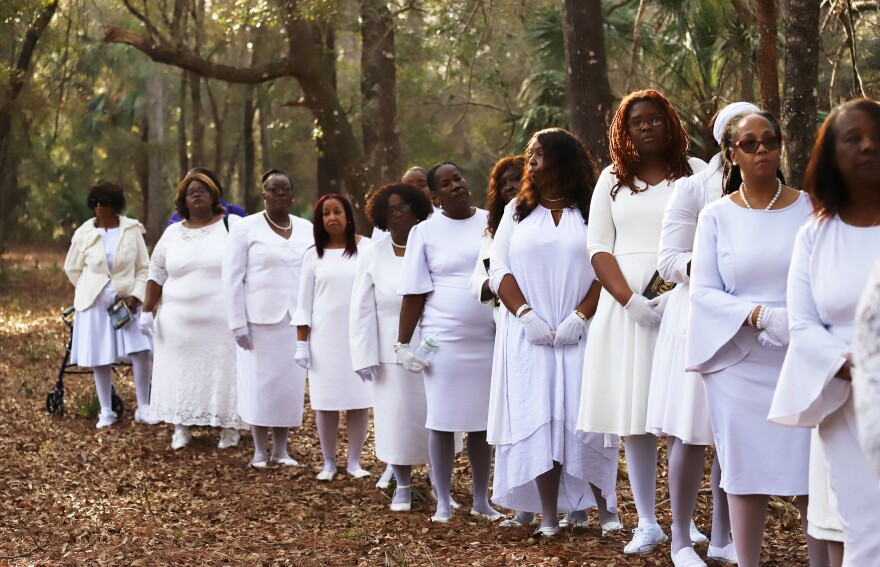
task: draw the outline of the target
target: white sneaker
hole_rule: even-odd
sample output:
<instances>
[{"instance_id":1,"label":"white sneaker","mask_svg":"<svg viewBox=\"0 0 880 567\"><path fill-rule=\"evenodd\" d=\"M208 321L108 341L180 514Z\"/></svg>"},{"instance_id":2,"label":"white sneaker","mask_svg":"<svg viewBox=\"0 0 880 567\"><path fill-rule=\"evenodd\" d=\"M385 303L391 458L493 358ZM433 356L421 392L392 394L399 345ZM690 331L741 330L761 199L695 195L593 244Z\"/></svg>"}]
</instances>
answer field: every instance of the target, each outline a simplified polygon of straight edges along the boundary
<instances>
[{"instance_id":1,"label":"white sneaker","mask_svg":"<svg viewBox=\"0 0 880 567\"><path fill-rule=\"evenodd\" d=\"M610 533L619 531L623 529L624 525L618 520L612 520L601 524L602 536L604 536Z\"/></svg>"},{"instance_id":2,"label":"white sneaker","mask_svg":"<svg viewBox=\"0 0 880 567\"><path fill-rule=\"evenodd\" d=\"M692 519L690 526L690 531L689 533L692 544L700 544L708 542L708 538L704 534L700 532L696 525Z\"/></svg>"},{"instance_id":3,"label":"white sneaker","mask_svg":"<svg viewBox=\"0 0 880 567\"><path fill-rule=\"evenodd\" d=\"M111 409L101 409L96 426L97 429L100 429L108 427L112 425L116 422L117 418L115 412Z\"/></svg>"},{"instance_id":4,"label":"white sneaker","mask_svg":"<svg viewBox=\"0 0 880 567\"><path fill-rule=\"evenodd\" d=\"M137 408L134 415L134 419L136 423L142 423L150 425L156 425L162 421L152 416L149 405L144 405Z\"/></svg>"},{"instance_id":5,"label":"white sneaker","mask_svg":"<svg viewBox=\"0 0 880 567\"><path fill-rule=\"evenodd\" d=\"M650 553L659 544L665 542L668 538L663 532L659 525L655 523L651 524L644 520L639 520L639 527L633 530L634 538L624 547L624 553L629 554L643 554Z\"/></svg>"},{"instance_id":6,"label":"white sneaker","mask_svg":"<svg viewBox=\"0 0 880 567\"><path fill-rule=\"evenodd\" d=\"M722 548L712 546L710 542L708 549L707 557L723 563L738 564L738 559L733 542Z\"/></svg>"},{"instance_id":7,"label":"white sneaker","mask_svg":"<svg viewBox=\"0 0 880 567\"><path fill-rule=\"evenodd\" d=\"M692 547L686 547L675 553L674 551L671 555L674 567L707 567L707 564L703 561Z\"/></svg>"},{"instance_id":8,"label":"white sneaker","mask_svg":"<svg viewBox=\"0 0 880 567\"><path fill-rule=\"evenodd\" d=\"M184 429L175 430L172 437L171 446L172 450L177 450L181 449L185 447L190 443L192 436L191 432L188 428Z\"/></svg>"},{"instance_id":9,"label":"white sneaker","mask_svg":"<svg viewBox=\"0 0 880 567\"><path fill-rule=\"evenodd\" d=\"M240 434L236 428L223 428L221 432L218 444L218 449L224 449L237 446L240 440Z\"/></svg>"}]
</instances>

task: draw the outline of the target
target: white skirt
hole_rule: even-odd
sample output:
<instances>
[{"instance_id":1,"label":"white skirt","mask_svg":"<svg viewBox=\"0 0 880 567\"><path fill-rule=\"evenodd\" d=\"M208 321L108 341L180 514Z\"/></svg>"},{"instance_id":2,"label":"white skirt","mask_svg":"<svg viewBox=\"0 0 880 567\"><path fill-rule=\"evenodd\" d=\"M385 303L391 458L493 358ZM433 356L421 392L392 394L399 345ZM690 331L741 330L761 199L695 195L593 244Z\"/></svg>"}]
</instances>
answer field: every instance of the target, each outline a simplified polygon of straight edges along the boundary
<instances>
[{"instance_id":1,"label":"white skirt","mask_svg":"<svg viewBox=\"0 0 880 567\"><path fill-rule=\"evenodd\" d=\"M648 402L646 430L655 435L670 435L678 438L688 445L713 445L714 440L702 376L698 373L684 371L685 365L687 326L689 306L689 286L680 283L671 291L660 326L653 361Z\"/></svg>"},{"instance_id":2,"label":"white skirt","mask_svg":"<svg viewBox=\"0 0 880 567\"><path fill-rule=\"evenodd\" d=\"M810 430L786 427L770 423L767 418L786 350L767 349L756 343L743 360L720 371L704 375L704 379L718 458L722 473L721 486L727 493L736 495L757 494L784 496L806 495L809 491L808 476L810 444Z\"/></svg>"},{"instance_id":3,"label":"white skirt","mask_svg":"<svg viewBox=\"0 0 880 567\"><path fill-rule=\"evenodd\" d=\"M71 350L71 363L84 367L91 367L107 365L120 361L127 361L127 354L153 350L152 340L144 335L136 324L140 314L140 307L132 316L132 320L117 331L112 328L107 309L115 302L116 294L112 286L108 281L90 308L75 313Z\"/></svg>"},{"instance_id":4,"label":"white skirt","mask_svg":"<svg viewBox=\"0 0 880 567\"><path fill-rule=\"evenodd\" d=\"M271 325L248 324L253 348L249 350L236 347L237 373L237 408L241 419L248 424L266 427L294 427L302 425L306 372L293 361L296 345L296 328L290 325L290 317L286 316L281 322Z\"/></svg>"},{"instance_id":5,"label":"white skirt","mask_svg":"<svg viewBox=\"0 0 880 567\"><path fill-rule=\"evenodd\" d=\"M397 465L416 465L428 463L428 430L425 426L427 411L423 374L409 372L399 364L380 364L378 373L373 382L373 395L375 446L376 457L384 462Z\"/></svg>"},{"instance_id":6,"label":"white skirt","mask_svg":"<svg viewBox=\"0 0 880 567\"><path fill-rule=\"evenodd\" d=\"M840 542L844 542L844 536L840 518L837 508L837 500L831 489L824 451L821 444L817 429L812 429L809 477L808 528L808 534L817 539Z\"/></svg>"}]
</instances>

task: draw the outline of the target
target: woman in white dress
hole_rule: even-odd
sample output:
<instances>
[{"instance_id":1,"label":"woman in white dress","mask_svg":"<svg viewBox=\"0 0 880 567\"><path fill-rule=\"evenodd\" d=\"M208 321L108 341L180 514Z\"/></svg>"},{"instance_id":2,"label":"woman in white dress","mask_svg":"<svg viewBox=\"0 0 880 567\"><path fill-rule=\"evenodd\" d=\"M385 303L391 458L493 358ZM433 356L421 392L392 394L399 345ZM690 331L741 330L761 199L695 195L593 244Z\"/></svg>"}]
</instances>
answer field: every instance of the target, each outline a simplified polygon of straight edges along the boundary
<instances>
[{"instance_id":1,"label":"woman in white dress","mask_svg":"<svg viewBox=\"0 0 880 567\"><path fill-rule=\"evenodd\" d=\"M490 262L490 287L497 292L506 308L500 313L493 366L489 440L496 445L493 502L519 511L543 513L538 535L553 536L559 533L558 512L570 513L598 506L601 524L617 524L615 487L618 448L605 446L603 434L576 432L583 360L590 320L595 312L601 287L589 263L586 248L586 240L590 198L595 178L590 157L580 140L562 129L548 129L533 134L528 147L528 170L517 199L507 206L496 235Z\"/></svg>"},{"instance_id":2,"label":"woman in white dress","mask_svg":"<svg viewBox=\"0 0 880 567\"><path fill-rule=\"evenodd\" d=\"M667 295L650 300L642 294L657 271L657 255L663 212L672 192L673 181L705 168L705 162L687 157L690 141L669 101L655 90L633 92L624 98L614 117L609 133L612 164L601 173L592 196L587 241L591 263L603 288L587 342L578 426L583 431L623 436L628 474L639 518L633 539L624 549L624 553L648 553L667 538L657 523L655 511L657 460L657 438L646 429L647 404L655 342Z\"/></svg>"},{"instance_id":3,"label":"woman in white dress","mask_svg":"<svg viewBox=\"0 0 880 567\"><path fill-rule=\"evenodd\" d=\"M408 371L417 372L424 370L427 407L426 426L429 430L429 454L437 497L437 509L431 521L447 522L452 516L450 489L455 448L455 432L468 432L467 450L472 473L473 503L471 514L494 521L504 517L490 506L488 498L492 452L486 440L486 434L494 336L492 310L470 297L468 282L479 251L480 239L486 225L486 211L472 207L466 181L456 164L445 162L432 167L428 175L429 186L444 211L413 227L409 237L398 292L403 295L397 346L397 358ZM410 343L419 321L422 337L432 336L440 341L430 362L416 356Z\"/></svg>"},{"instance_id":4,"label":"woman in white dress","mask_svg":"<svg viewBox=\"0 0 880 567\"><path fill-rule=\"evenodd\" d=\"M222 449L237 445L240 438L238 429L244 426L237 413L235 341L227 329L221 273L222 261L228 245L228 229L241 218L233 215L224 217L219 190L209 176L202 173L190 173L179 183L175 200L176 210L185 221L168 226L153 251L140 326L148 334L153 332L153 313L158 308L155 318L155 349L151 403L152 414L160 420L174 425L171 447L180 450L192 441L191 426L222 427L218 447Z\"/></svg>"},{"instance_id":5,"label":"woman in white dress","mask_svg":"<svg viewBox=\"0 0 880 567\"><path fill-rule=\"evenodd\" d=\"M316 413L316 423L324 461L322 469L316 477L319 481L332 481L336 474L336 444L338 435L340 411L346 411L346 426L348 441L347 473L355 478L369 477L370 473L361 467L360 462L369 427L369 409L372 405L371 386L353 371L349 335L349 318L355 274L361 251L371 240L356 234L352 207L347 198L337 194L328 194L321 197L315 205L313 219L314 245L304 253L299 287L296 313L291 324L297 326L296 363L308 371L310 405Z\"/></svg>"},{"instance_id":6,"label":"woman in white dress","mask_svg":"<svg viewBox=\"0 0 880 567\"><path fill-rule=\"evenodd\" d=\"M250 216L237 222L230 228L228 246L222 273L228 324L236 340L238 413L244 422L250 424L254 443L254 455L250 465L261 470L271 461L287 466L298 465L287 450L289 428L302 425L306 372L292 361L296 343L296 329L289 324L295 311L302 260L305 250L314 243L312 223L289 214L293 196L292 182L285 173L272 169L262 176L262 184L265 209L262 214ZM267 449L267 437L272 428L273 450L270 458Z\"/></svg>"},{"instance_id":7,"label":"woman in white dress","mask_svg":"<svg viewBox=\"0 0 880 567\"><path fill-rule=\"evenodd\" d=\"M880 406L880 261L875 267L866 285L857 311L855 336L853 343L853 362L859 366L858 372L853 372L853 394L860 444L865 457L875 474L880 476L880 415L875 409Z\"/></svg>"},{"instance_id":8,"label":"woman in white dress","mask_svg":"<svg viewBox=\"0 0 880 567\"><path fill-rule=\"evenodd\" d=\"M87 202L96 217L85 222L75 231L64 265L64 271L75 288L74 307L76 311L71 348L71 364L93 367L96 390L100 406L96 427L100 429L112 425L118 419L112 408L112 363L126 359L131 360L138 406L135 415L135 422L157 423L150 415L151 343L131 321L117 330L112 329L108 310L119 298L123 299L133 318L137 317L145 292L149 259L143 236L145 229L139 221L120 215L126 204L121 187L112 181L99 181L90 189Z\"/></svg>"},{"instance_id":9,"label":"woman in white dress","mask_svg":"<svg viewBox=\"0 0 880 567\"><path fill-rule=\"evenodd\" d=\"M768 113L748 113L728 122L720 141L725 163L725 197L708 205L700 215L695 238L690 287L691 300L686 357L687 370L702 373L722 476L721 485L728 495L733 538L740 566L758 567L769 495L796 496L805 522L808 487L809 431L786 428L767 422L766 418L788 344L788 322L786 310L786 277L797 230L809 217L812 208L806 195L784 186L777 176L780 160L781 130L775 119Z\"/></svg>"},{"instance_id":10,"label":"woman in white dress","mask_svg":"<svg viewBox=\"0 0 880 567\"><path fill-rule=\"evenodd\" d=\"M769 416L772 422L801 427L817 427L844 533L843 566L875 565L880 554L880 478L870 467L859 447L856 415L852 395L853 366L850 362L857 304L873 267L880 257L880 105L867 98L844 103L830 113L818 135L803 186L813 202L816 218L802 228L796 241L788 279L788 315L791 332L791 340ZM840 552L832 554L839 566Z\"/></svg>"},{"instance_id":11,"label":"woman in white dress","mask_svg":"<svg viewBox=\"0 0 880 567\"><path fill-rule=\"evenodd\" d=\"M671 547L673 555L682 563L687 555L696 566L705 564L691 551L682 551L693 544L705 542L706 538L697 529L692 519L699 488L703 475L705 447L714 444L702 377L697 373L684 371L689 297L690 267L694 237L699 213L706 205L722 196L722 155L717 153L702 172L677 180L663 217L658 256L658 273L664 280L677 284L668 294L669 298L659 329L652 368L648 405L647 428L651 434L667 437L668 477L673 526ZM713 499L712 537L707 556L725 562L736 562L735 549L730 540L730 526L726 495L719 485L721 472L718 460L714 459L711 478ZM750 102L736 102L723 107L711 120L709 126L717 143L727 122L743 112L761 110ZM691 526L677 531L675 526Z\"/></svg>"},{"instance_id":12,"label":"woman in white dress","mask_svg":"<svg viewBox=\"0 0 880 567\"><path fill-rule=\"evenodd\" d=\"M401 301L397 289L410 229L427 218L432 212L431 204L421 191L407 184L393 184L380 187L368 201L365 210L370 221L382 231L388 231L381 239L372 243L360 253L352 294L352 307L350 313L350 333L352 365L356 373L373 384L373 407L376 456L391 466L396 480L396 486L390 507L391 511L409 511L411 507L411 485L412 465L428 463L428 430L424 427L427 410L423 377L409 372L397 363L394 351L398 327Z\"/></svg>"}]
</instances>

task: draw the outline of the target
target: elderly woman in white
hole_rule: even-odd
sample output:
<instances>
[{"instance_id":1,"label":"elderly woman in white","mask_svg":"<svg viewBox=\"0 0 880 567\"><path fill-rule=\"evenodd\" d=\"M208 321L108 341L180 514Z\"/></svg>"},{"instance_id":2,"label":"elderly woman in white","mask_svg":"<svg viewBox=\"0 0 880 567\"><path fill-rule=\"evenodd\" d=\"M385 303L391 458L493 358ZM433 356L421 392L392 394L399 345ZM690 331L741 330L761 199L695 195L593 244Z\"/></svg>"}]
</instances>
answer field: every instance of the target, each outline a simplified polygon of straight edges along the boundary
<instances>
[{"instance_id":1,"label":"elderly woman in white","mask_svg":"<svg viewBox=\"0 0 880 567\"><path fill-rule=\"evenodd\" d=\"M289 456L287 448L289 428L302 425L306 372L294 363L293 356L296 344L296 329L289 324L296 309L298 286L303 254L314 241L311 222L289 214L293 193L291 181L285 173L273 169L263 175L262 184L265 207L264 214L249 216L231 227L222 269L222 276L229 327L236 339L238 412L244 422L250 424L254 442L254 455L250 465L261 470L270 461L289 466L297 466L297 462ZM270 459L267 449L268 431L272 428L273 451Z\"/></svg>"},{"instance_id":2,"label":"elderly woman in white","mask_svg":"<svg viewBox=\"0 0 880 567\"><path fill-rule=\"evenodd\" d=\"M117 330L112 329L107 309L121 297L135 318L144 298L150 259L143 239L144 227L139 221L120 215L126 204L121 187L111 181L100 181L89 191L88 204L96 216L77 228L65 261L64 271L76 289L74 303L76 312L71 349L71 363L93 367L95 383L100 406L97 428L109 427L118 419L112 408L111 364L127 358L132 362L138 405L135 415L136 422L156 423L149 415L152 343L131 321Z\"/></svg>"}]
</instances>

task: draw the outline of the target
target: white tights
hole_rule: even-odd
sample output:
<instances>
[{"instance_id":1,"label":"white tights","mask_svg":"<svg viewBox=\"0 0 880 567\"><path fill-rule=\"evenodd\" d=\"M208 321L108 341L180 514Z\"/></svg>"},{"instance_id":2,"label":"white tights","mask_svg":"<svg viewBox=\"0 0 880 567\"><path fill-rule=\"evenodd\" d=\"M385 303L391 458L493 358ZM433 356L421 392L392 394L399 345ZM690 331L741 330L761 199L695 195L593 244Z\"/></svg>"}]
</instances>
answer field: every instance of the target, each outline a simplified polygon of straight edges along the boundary
<instances>
[{"instance_id":1,"label":"white tights","mask_svg":"<svg viewBox=\"0 0 880 567\"><path fill-rule=\"evenodd\" d=\"M150 396L151 370L152 361L150 350L127 354L132 363L137 402L138 406L149 405ZM97 395L101 409L112 410L112 370L111 365L94 366L94 377Z\"/></svg>"},{"instance_id":2,"label":"white tights","mask_svg":"<svg viewBox=\"0 0 880 567\"><path fill-rule=\"evenodd\" d=\"M629 480L639 519L652 524L656 524L656 485L657 463L657 437L652 434L626 436L624 440L625 457Z\"/></svg>"},{"instance_id":3,"label":"white tights","mask_svg":"<svg viewBox=\"0 0 880 567\"><path fill-rule=\"evenodd\" d=\"M346 424L348 443L348 470L360 470L360 460L367 437L369 424L369 409L358 409L356 410L346 410ZM336 471L336 446L339 422L339 411L316 410L316 423L324 461L323 471Z\"/></svg>"},{"instance_id":4,"label":"white tights","mask_svg":"<svg viewBox=\"0 0 880 567\"><path fill-rule=\"evenodd\" d=\"M254 442L254 453L253 462L264 462L268 460L268 453L267 444L269 427L259 426L251 426L252 434ZM276 459L289 458L287 447L288 441L289 428L272 427L273 452L272 457Z\"/></svg>"}]
</instances>

